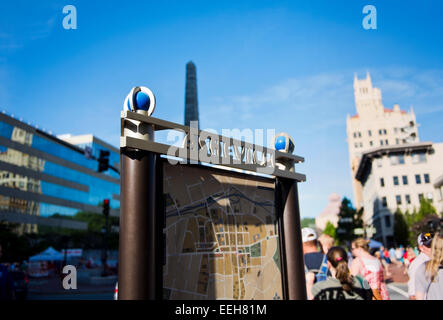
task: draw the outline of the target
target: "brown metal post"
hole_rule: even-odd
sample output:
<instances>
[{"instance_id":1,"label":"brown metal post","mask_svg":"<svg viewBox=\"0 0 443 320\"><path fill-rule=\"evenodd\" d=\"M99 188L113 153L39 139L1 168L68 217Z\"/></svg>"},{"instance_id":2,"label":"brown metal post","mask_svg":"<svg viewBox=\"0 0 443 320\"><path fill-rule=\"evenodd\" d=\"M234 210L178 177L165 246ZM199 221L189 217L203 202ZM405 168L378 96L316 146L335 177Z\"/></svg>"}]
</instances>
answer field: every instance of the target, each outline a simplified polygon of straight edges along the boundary
<instances>
[{"instance_id":1,"label":"brown metal post","mask_svg":"<svg viewBox=\"0 0 443 320\"><path fill-rule=\"evenodd\" d=\"M277 178L277 185L280 195L278 200L282 211L281 223L282 227L281 234L283 238L281 242L283 246L284 258L282 262L285 265L283 269L285 274L284 285L286 296L285 298L291 300L307 300L304 266L304 257L302 247L302 241L300 215L298 197L297 182L291 179Z\"/></svg>"},{"instance_id":2,"label":"brown metal post","mask_svg":"<svg viewBox=\"0 0 443 320\"><path fill-rule=\"evenodd\" d=\"M151 152L126 148L121 148L121 205L119 251L118 300L148 300L159 299L158 276L161 276L161 270L158 265L158 220L156 216L156 167L156 163L160 161L159 156Z\"/></svg>"}]
</instances>

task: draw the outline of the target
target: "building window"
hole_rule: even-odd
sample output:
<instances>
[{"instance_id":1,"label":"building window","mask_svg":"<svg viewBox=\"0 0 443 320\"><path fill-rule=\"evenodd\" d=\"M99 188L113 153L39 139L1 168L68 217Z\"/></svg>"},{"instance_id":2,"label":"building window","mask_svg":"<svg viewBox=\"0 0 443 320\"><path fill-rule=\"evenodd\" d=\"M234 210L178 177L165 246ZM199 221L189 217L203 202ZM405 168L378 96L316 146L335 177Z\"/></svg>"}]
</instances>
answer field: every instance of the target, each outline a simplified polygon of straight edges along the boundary
<instances>
[{"instance_id":1,"label":"building window","mask_svg":"<svg viewBox=\"0 0 443 320\"><path fill-rule=\"evenodd\" d=\"M424 174L424 182L426 183L430 183L430 179L429 174Z\"/></svg>"},{"instance_id":2,"label":"building window","mask_svg":"<svg viewBox=\"0 0 443 320\"><path fill-rule=\"evenodd\" d=\"M398 132L398 128L395 127L394 129L394 133L397 133Z\"/></svg>"},{"instance_id":3,"label":"building window","mask_svg":"<svg viewBox=\"0 0 443 320\"><path fill-rule=\"evenodd\" d=\"M391 155L390 157L391 163L392 165L403 164L405 163L404 155L402 154L400 155Z\"/></svg>"},{"instance_id":4,"label":"building window","mask_svg":"<svg viewBox=\"0 0 443 320\"><path fill-rule=\"evenodd\" d=\"M387 198L386 197L382 197L382 207L385 207L386 209L387 205Z\"/></svg>"},{"instance_id":5,"label":"building window","mask_svg":"<svg viewBox=\"0 0 443 320\"><path fill-rule=\"evenodd\" d=\"M397 205L400 205L401 203L401 196L400 195L396 195L396 201Z\"/></svg>"},{"instance_id":6,"label":"building window","mask_svg":"<svg viewBox=\"0 0 443 320\"><path fill-rule=\"evenodd\" d=\"M412 163L421 163L426 162L426 154L422 152L423 153L413 153L412 156Z\"/></svg>"},{"instance_id":7,"label":"building window","mask_svg":"<svg viewBox=\"0 0 443 320\"><path fill-rule=\"evenodd\" d=\"M418 195L419 201L420 203L424 198L424 194L422 193Z\"/></svg>"},{"instance_id":8,"label":"building window","mask_svg":"<svg viewBox=\"0 0 443 320\"><path fill-rule=\"evenodd\" d=\"M370 143L370 146L373 146L373 141L368 142Z\"/></svg>"},{"instance_id":9,"label":"building window","mask_svg":"<svg viewBox=\"0 0 443 320\"><path fill-rule=\"evenodd\" d=\"M382 158L377 158L377 162L376 160L377 164L377 167L382 167Z\"/></svg>"},{"instance_id":10,"label":"building window","mask_svg":"<svg viewBox=\"0 0 443 320\"><path fill-rule=\"evenodd\" d=\"M384 187L385 186L384 179L385 178L380 178L380 183L381 187Z\"/></svg>"},{"instance_id":11,"label":"building window","mask_svg":"<svg viewBox=\"0 0 443 320\"><path fill-rule=\"evenodd\" d=\"M398 155L398 163L400 164L404 164L405 162L404 155L402 154L400 155Z\"/></svg>"},{"instance_id":12,"label":"building window","mask_svg":"<svg viewBox=\"0 0 443 320\"><path fill-rule=\"evenodd\" d=\"M358 132L358 137L361 137L361 132Z\"/></svg>"},{"instance_id":13,"label":"building window","mask_svg":"<svg viewBox=\"0 0 443 320\"><path fill-rule=\"evenodd\" d=\"M385 129L383 129L383 133L386 135L387 134L387 130Z\"/></svg>"},{"instance_id":14,"label":"building window","mask_svg":"<svg viewBox=\"0 0 443 320\"><path fill-rule=\"evenodd\" d=\"M385 215L385 224L387 228L391 227L391 220L389 215Z\"/></svg>"},{"instance_id":15,"label":"building window","mask_svg":"<svg viewBox=\"0 0 443 320\"><path fill-rule=\"evenodd\" d=\"M382 130L380 128L379 133L379 135L382 135Z\"/></svg>"},{"instance_id":16,"label":"building window","mask_svg":"<svg viewBox=\"0 0 443 320\"><path fill-rule=\"evenodd\" d=\"M368 134L371 138L372 134L371 130L368 130Z\"/></svg>"},{"instance_id":17,"label":"building window","mask_svg":"<svg viewBox=\"0 0 443 320\"><path fill-rule=\"evenodd\" d=\"M360 147L362 148L363 147L363 143L361 141L360 143Z\"/></svg>"},{"instance_id":18,"label":"building window","mask_svg":"<svg viewBox=\"0 0 443 320\"><path fill-rule=\"evenodd\" d=\"M417 174L418 175L415 175L416 184L421 184L421 176Z\"/></svg>"},{"instance_id":19,"label":"building window","mask_svg":"<svg viewBox=\"0 0 443 320\"><path fill-rule=\"evenodd\" d=\"M408 185L408 177L406 176L402 176L403 185Z\"/></svg>"},{"instance_id":20,"label":"building window","mask_svg":"<svg viewBox=\"0 0 443 320\"><path fill-rule=\"evenodd\" d=\"M380 145L383 146L383 140L380 140Z\"/></svg>"},{"instance_id":21,"label":"building window","mask_svg":"<svg viewBox=\"0 0 443 320\"><path fill-rule=\"evenodd\" d=\"M356 132L354 132L353 135L354 138L358 137L357 136Z\"/></svg>"},{"instance_id":22,"label":"building window","mask_svg":"<svg viewBox=\"0 0 443 320\"><path fill-rule=\"evenodd\" d=\"M397 176L395 176L394 175L393 180L394 185L399 185L399 180Z\"/></svg>"},{"instance_id":23,"label":"building window","mask_svg":"<svg viewBox=\"0 0 443 320\"><path fill-rule=\"evenodd\" d=\"M433 202L433 195L430 191L428 194L427 192L427 199L431 202Z\"/></svg>"},{"instance_id":24,"label":"building window","mask_svg":"<svg viewBox=\"0 0 443 320\"><path fill-rule=\"evenodd\" d=\"M410 195L405 195L405 197L407 204L411 204L411 202Z\"/></svg>"},{"instance_id":25,"label":"building window","mask_svg":"<svg viewBox=\"0 0 443 320\"><path fill-rule=\"evenodd\" d=\"M354 144L355 148L358 148L358 143L356 143Z\"/></svg>"},{"instance_id":26,"label":"building window","mask_svg":"<svg viewBox=\"0 0 443 320\"><path fill-rule=\"evenodd\" d=\"M388 144L388 140L386 138L385 143L387 146Z\"/></svg>"},{"instance_id":27,"label":"building window","mask_svg":"<svg viewBox=\"0 0 443 320\"><path fill-rule=\"evenodd\" d=\"M396 139L396 143L398 146L399 142L399 139L397 137Z\"/></svg>"}]
</instances>

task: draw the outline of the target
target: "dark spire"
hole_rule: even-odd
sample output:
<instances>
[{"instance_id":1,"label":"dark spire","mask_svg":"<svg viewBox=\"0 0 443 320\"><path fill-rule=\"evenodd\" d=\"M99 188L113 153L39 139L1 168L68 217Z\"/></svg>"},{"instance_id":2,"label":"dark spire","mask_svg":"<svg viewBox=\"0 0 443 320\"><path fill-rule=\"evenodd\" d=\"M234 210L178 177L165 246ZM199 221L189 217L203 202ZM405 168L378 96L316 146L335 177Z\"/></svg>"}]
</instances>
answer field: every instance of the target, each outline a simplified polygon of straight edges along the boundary
<instances>
[{"instance_id":1,"label":"dark spire","mask_svg":"<svg viewBox=\"0 0 443 320\"><path fill-rule=\"evenodd\" d=\"M186 77L185 100L185 119L184 123L186 126L190 126L190 121L199 121L197 90L197 88L196 65L191 61L186 64Z\"/></svg>"}]
</instances>

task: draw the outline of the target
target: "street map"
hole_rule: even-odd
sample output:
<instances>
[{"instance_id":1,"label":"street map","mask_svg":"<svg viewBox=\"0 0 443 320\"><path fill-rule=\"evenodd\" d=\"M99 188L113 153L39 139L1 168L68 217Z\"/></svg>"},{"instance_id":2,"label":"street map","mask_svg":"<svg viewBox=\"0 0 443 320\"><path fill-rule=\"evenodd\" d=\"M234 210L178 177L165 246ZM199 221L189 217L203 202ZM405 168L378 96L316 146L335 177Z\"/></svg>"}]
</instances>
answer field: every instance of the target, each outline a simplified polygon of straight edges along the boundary
<instances>
[{"instance_id":1,"label":"street map","mask_svg":"<svg viewBox=\"0 0 443 320\"><path fill-rule=\"evenodd\" d=\"M274 206L274 183L271 179L208 167L185 165L172 165L164 161L164 192L166 199L166 264L163 269L164 299L228 299L241 300L264 299L281 299L282 291L278 229Z\"/></svg>"}]
</instances>

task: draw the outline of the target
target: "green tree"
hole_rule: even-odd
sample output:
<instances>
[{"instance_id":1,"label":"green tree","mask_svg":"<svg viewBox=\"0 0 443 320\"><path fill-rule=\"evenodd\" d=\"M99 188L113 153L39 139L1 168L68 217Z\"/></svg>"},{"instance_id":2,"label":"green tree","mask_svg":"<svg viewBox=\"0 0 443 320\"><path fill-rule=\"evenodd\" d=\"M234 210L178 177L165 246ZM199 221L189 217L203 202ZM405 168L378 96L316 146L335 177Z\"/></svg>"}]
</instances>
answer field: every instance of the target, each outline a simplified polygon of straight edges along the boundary
<instances>
[{"instance_id":1,"label":"green tree","mask_svg":"<svg viewBox=\"0 0 443 320\"><path fill-rule=\"evenodd\" d=\"M409 229L408 225L407 220L404 215L398 207L396 211L394 214L394 238L398 246L400 244L404 246L405 246L409 245L410 241Z\"/></svg>"},{"instance_id":2,"label":"green tree","mask_svg":"<svg viewBox=\"0 0 443 320\"><path fill-rule=\"evenodd\" d=\"M326 226L324 230L323 229L323 234L326 234L336 239L336 229L333 224L329 221L328 221Z\"/></svg>"},{"instance_id":3,"label":"green tree","mask_svg":"<svg viewBox=\"0 0 443 320\"><path fill-rule=\"evenodd\" d=\"M66 244L64 239L68 239L68 246L73 247L87 249L101 249L104 244L104 237L102 230L105 226L105 217L101 214L86 212L78 212L73 216L69 217L55 214L50 217L57 218L70 219L80 221L87 222L88 226L87 230L78 230L66 229L43 226L39 226L39 235L43 241L51 245L55 248L59 250L63 249ZM108 249L118 249L118 244L119 238L118 233L110 231L107 238ZM120 225L118 217L113 217L109 216L109 228Z\"/></svg>"},{"instance_id":4,"label":"green tree","mask_svg":"<svg viewBox=\"0 0 443 320\"><path fill-rule=\"evenodd\" d=\"M420 201L420 206L417 217L417 221L419 221L429 215L437 215L437 212L435 208L430 200L423 197Z\"/></svg>"},{"instance_id":5,"label":"green tree","mask_svg":"<svg viewBox=\"0 0 443 320\"><path fill-rule=\"evenodd\" d=\"M36 234L23 234L21 235L17 234L16 229L18 228L19 224L12 223L4 221L0 221L0 243L2 247L3 254L1 258L0 262L20 262L27 259L31 256L42 251L47 248L43 242L42 244L40 237Z\"/></svg>"},{"instance_id":6,"label":"green tree","mask_svg":"<svg viewBox=\"0 0 443 320\"><path fill-rule=\"evenodd\" d=\"M303 218L301 221L301 226L302 228L309 227L311 227L309 228L315 227L315 218Z\"/></svg>"},{"instance_id":7,"label":"green tree","mask_svg":"<svg viewBox=\"0 0 443 320\"><path fill-rule=\"evenodd\" d=\"M418 210L415 207L412 213L408 211L405 212L405 219L408 227L409 233L409 243L414 246L417 245L417 238L420 233L428 231L427 226L428 221L432 220L438 217L437 212L431 201L427 199L422 198L420 202L420 206Z\"/></svg>"},{"instance_id":8,"label":"green tree","mask_svg":"<svg viewBox=\"0 0 443 320\"><path fill-rule=\"evenodd\" d=\"M2 245L3 253L2 261L11 262L19 262L27 259L31 256L43 251L48 247L51 246L58 250L64 249L67 245L69 248L100 249L104 247L104 236L101 229L105 226L105 217L101 214L86 212L79 212L73 216L67 216L56 213L51 216L51 218L82 221L89 223L87 230L79 230L67 229L42 225L38 225L38 233L25 234L19 235L16 231L18 224L0 221L0 244ZM106 240L108 248L112 250L118 249L119 237L118 233L112 232L111 226L119 226L119 218L109 216L109 223L110 231Z\"/></svg>"},{"instance_id":9,"label":"green tree","mask_svg":"<svg viewBox=\"0 0 443 320\"><path fill-rule=\"evenodd\" d=\"M337 228L336 232L336 236L340 244L349 246L350 242L357 237L354 232L354 229L363 227L363 222L362 224L361 218L363 211L361 210L357 213L356 209L353 207L351 202L348 198L344 197L341 204L340 210L338 215L339 219Z\"/></svg>"},{"instance_id":10,"label":"green tree","mask_svg":"<svg viewBox=\"0 0 443 320\"><path fill-rule=\"evenodd\" d=\"M363 228L364 224L363 221L363 215L364 211L363 207L357 211L355 212L353 221L354 229L359 228Z\"/></svg>"}]
</instances>

